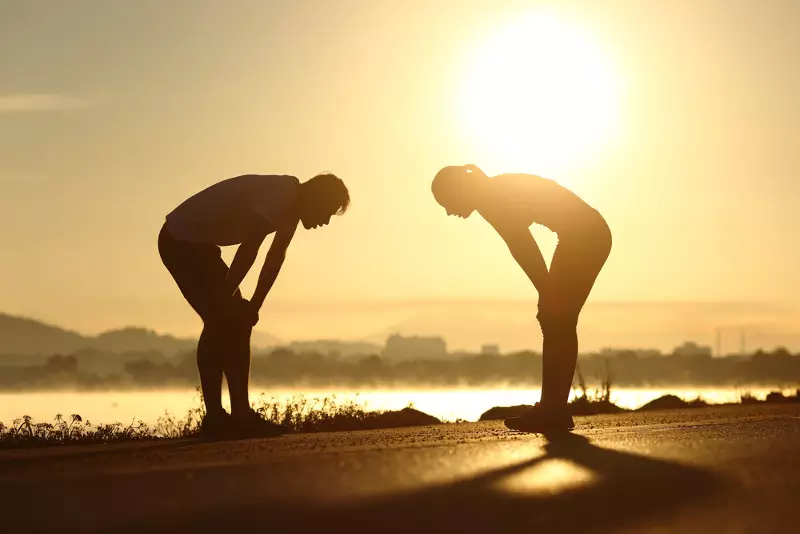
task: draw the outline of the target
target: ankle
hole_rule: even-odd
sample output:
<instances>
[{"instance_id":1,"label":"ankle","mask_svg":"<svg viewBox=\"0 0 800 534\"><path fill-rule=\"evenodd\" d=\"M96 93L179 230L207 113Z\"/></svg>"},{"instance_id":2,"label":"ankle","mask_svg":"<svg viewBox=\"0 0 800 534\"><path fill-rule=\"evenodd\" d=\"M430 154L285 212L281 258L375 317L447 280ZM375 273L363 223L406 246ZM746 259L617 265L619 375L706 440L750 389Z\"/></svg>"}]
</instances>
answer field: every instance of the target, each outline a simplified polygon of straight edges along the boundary
<instances>
[{"instance_id":1,"label":"ankle","mask_svg":"<svg viewBox=\"0 0 800 534\"><path fill-rule=\"evenodd\" d=\"M206 407L206 417L222 417L227 415L227 412L220 406L218 407Z\"/></svg>"},{"instance_id":2,"label":"ankle","mask_svg":"<svg viewBox=\"0 0 800 534\"><path fill-rule=\"evenodd\" d=\"M552 401L550 402L542 402L538 403L541 410L546 413L559 415L561 414L568 413L569 409L568 403L562 402L557 403Z\"/></svg>"}]
</instances>

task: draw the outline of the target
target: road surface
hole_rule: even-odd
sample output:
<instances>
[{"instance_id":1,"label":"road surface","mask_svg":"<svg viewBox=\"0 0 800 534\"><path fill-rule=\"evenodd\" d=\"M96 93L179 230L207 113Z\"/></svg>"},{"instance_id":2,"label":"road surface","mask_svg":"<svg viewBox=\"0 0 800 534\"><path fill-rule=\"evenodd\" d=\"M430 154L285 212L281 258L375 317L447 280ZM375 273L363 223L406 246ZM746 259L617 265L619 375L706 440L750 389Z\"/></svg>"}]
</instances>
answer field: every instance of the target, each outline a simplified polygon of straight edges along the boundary
<instances>
[{"instance_id":1,"label":"road surface","mask_svg":"<svg viewBox=\"0 0 800 534\"><path fill-rule=\"evenodd\" d=\"M231 532L235 529L266 531L372 533L523 532L673 532L688 533L800 532L800 404L702 409L576 418L579 427L571 436L548 442L544 437L507 432L499 421L388 430L284 436L276 439L213 443L165 442L0 452L0 504L3 532Z\"/></svg>"}]
</instances>

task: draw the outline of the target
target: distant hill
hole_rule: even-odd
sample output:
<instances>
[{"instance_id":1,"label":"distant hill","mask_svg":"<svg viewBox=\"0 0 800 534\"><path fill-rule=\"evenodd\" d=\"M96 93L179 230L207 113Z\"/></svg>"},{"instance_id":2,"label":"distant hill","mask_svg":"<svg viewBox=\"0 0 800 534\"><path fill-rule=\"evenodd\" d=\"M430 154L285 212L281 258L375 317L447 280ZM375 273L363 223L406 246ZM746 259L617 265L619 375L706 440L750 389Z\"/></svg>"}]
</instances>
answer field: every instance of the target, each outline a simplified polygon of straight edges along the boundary
<instances>
[{"instance_id":1,"label":"distant hill","mask_svg":"<svg viewBox=\"0 0 800 534\"><path fill-rule=\"evenodd\" d=\"M268 333L254 330L251 336L251 344L254 349L269 349L281 345L282 341L278 338Z\"/></svg>"},{"instance_id":2,"label":"distant hill","mask_svg":"<svg viewBox=\"0 0 800 534\"><path fill-rule=\"evenodd\" d=\"M87 338L75 332L70 331L32 319L8 315L0 313L0 354L49 354L73 352L87 347Z\"/></svg>"},{"instance_id":3,"label":"distant hill","mask_svg":"<svg viewBox=\"0 0 800 534\"><path fill-rule=\"evenodd\" d=\"M197 340L189 338L177 338L170 335L161 335L147 329L135 327L130 327L122 329L109 331L87 339L88 346L102 351L114 353L133 351L139 352L156 351L169 357L183 351L192 349L196 346Z\"/></svg>"},{"instance_id":4,"label":"distant hill","mask_svg":"<svg viewBox=\"0 0 800 534\"><path fill-rule=\"evenodd\" d=\"M68 354L87 349L92 349L112 353L140 352L157 351L169 358L183 351L195 349L197 341L191 338L179 338L169 335L163 335L144 328L132 327L108 331L95 336L87 336L36 320L0 313L0 355L41 355ZM266 348L278 345L281 341L265 332L253 332L253 347Z\"/></svg>"}]
</instances>

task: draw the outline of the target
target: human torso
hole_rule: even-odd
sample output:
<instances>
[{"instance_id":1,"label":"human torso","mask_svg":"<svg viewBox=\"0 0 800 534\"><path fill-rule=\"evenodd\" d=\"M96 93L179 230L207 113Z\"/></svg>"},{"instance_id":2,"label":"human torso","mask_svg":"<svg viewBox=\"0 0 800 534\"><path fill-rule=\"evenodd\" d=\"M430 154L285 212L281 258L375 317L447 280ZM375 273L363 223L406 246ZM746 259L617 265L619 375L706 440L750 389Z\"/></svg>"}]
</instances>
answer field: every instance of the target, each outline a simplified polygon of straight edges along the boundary
<instances>
[{"instance_id":1,"label":"human torso","mask_svg":"<svg viewBox=\"0 0 800 534\"><path fill-rule=\"evenodd\" d=\"M593 230L606 223L598 212L570 190L549 179L533 175L519 174L504 174L491 178L491 197L478 211L491 223L531 226L535 223L546 227L560 236L578 234Z\"/></svg>"},{"instance_id":2,"label":"human torso","mask_svg":"<svg viewBox=\"0 0 800 534\"><path fill-rule=\"evenodd\" d=\"M176 239L193 242L212 243L221 246L241 244L257 227L270 234L292 217L295 211L299 180L293 176L279 175L244 175L221 181L203 190L183 202L166 217L168 230Z\"/></svg>"}]
</instances>

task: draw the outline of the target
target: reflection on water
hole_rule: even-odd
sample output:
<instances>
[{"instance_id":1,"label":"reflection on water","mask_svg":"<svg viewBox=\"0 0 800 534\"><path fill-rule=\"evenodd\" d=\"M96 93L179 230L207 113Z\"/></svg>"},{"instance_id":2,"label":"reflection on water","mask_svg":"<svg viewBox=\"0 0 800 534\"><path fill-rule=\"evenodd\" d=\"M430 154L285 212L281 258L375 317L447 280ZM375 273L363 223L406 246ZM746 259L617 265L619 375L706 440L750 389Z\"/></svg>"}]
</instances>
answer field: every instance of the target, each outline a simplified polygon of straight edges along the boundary
<instances>
[{"instance_id":1,"label":"reflection on water","mask_svg":"<svg viewBox=\"0 0 800 534\"><path fill-rule=\"evenodd\" d=\"M94 423L138 420L153 422L167 411L180 417L190 408L198 406L199 398L194 390L155 390L149 391L63 392L40 392L0 393L0 422L8 423L23 415L29 415L38 420L49 420L58 413L66 415L77 413ZM271 390L267 396L283 400L302 395L309 399L336 396L337 401L355 400L370 409L400 409L412 403L414 407L424 412L449 421L461 420L476 421L483 412L492 407L534 403L539 400L540 391L536 389L497 389L432 389L424 390L402 389L367 390L359 394L335 389L319 390ZM623 408L636 408L665 394L675 394L687 401L700 397L710 403L738 402L742 393L747 392L762 400L770 391L782 388L701 388L619 389L613 390L611 400ZM252 395L253 401L259 401L261 392Z\"/></svg>"}]
</instances>

